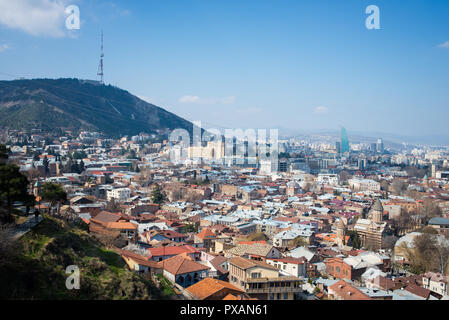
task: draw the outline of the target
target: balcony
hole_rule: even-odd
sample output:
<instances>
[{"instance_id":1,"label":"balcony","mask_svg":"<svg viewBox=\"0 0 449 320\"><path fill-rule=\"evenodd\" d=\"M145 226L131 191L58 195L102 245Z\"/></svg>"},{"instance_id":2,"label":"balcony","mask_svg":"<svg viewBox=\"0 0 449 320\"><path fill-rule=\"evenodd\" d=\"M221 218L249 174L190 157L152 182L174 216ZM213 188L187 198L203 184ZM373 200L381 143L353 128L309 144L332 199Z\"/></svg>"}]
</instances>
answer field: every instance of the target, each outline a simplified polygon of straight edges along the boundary
<instances>
[{"instance_id":1,"label":"balcony","mask_svg":"<svg viewBox=\"0 0 449 320\"><path fill-rule=\"evenodd\" d=\"M296 277L282 277L278 278L251 278L247 280L245 287L245 291L248 293L274 293L297 292L301 292L302 290L300 279Z\"/></svg>"},{"instance_id":2,"label":"balcony","mask_svg":"<svg viewBox=\"0 0 449 320\"><path fill-rule=\"evenodd\" d=\"M265 287L263 288L247 288L246 287L245 292L249 294L256 294L267 293L265 294L273 293L277 293L296 292L301 292L303 288L299 287Z\"/></svg>"}]
</instances>

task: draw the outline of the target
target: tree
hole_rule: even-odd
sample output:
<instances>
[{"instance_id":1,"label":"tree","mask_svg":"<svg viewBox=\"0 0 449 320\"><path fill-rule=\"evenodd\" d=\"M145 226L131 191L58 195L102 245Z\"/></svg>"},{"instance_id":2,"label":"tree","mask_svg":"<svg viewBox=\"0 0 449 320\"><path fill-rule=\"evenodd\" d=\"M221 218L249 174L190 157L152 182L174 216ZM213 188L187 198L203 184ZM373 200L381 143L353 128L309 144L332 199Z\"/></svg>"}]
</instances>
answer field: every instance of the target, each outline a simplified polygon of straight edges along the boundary
<instances>
[{"instance_id":1,"label":"tree","mask_svg":"<svg viewBox=\"0 0 449 320\"><path fill-rule=\"evenodd\" d=\"M113 199L109 200L111 201L108 201L105 207L105 211L111 212L113 213L120 212L121 208L120 204L117 200Z\"/></svg>"},{"instance_id":2,"label":"tree","mask_svg":"<svg viewBox=\"0 0 449 320\"><path fill-rule=\"evenodd\" d=\"M42 187L41 196L43 201L47 201L51 203L51 207L53 208L56 204L67 201L67 194L59 184L51 183L45 183ZM59 206L58 208L58 216L59 214Z\"/></svg>"},{"instance_id":3,"label":"tree","mask_svg":"<svg viewBox=\"0 0 449 320\"><path fill-rule=\"evenodd\" d=\"M256 232L249 234L246 238L247 241L264 241L268 240L268 237L264 234L266 233L260 232Z\"/></svg>"},{"instance_id":4,"label":"tree","mask_svg":"<svg viewBox=\"0 0 449 320\"><path fill-rule=\"evenodd\" d=\"M187 224L181 228L181 233L186 234L184 233L195 232L195 234L198 230L198 229L195 224L196 223L189 223Z\"/></svg>"},{"instance_id":5,"label":"tree","mask_svg":"<svg viewBox=\"0 0 449 320\"><path fill-rule=\"evenodd\" d=\"M293 245L295 247L303 247L307 245L307 243L304 239L304 238L300 236L295 239L294 238Z\"/></svg>"},{"instance_id":6,"label":"tree","mask_svg":"<svg viewBox=\"0 0 449 320\"><path fill-rule=\"evenodd\" d=\"M44 156L43 160L43 164L45 171L45 175L46 177L49 172L49 162L47 156Z\"/></svg>"},{"instance_id":7,"label":"tree","mask_svg":"<svg viewBox=\"0 0 449 320\"><path fill-rule=\"evenodd\" d=\"M381 190L388 192L389 190L389 185L387 181L385 180L383 180L380 182Z\"/></svg>"},{"instance_id":8,"label":"tree","mask_svg":"<svg viewBox=\"0 0 449 320\"><path fill-rule=\"evenodd\" d=\"M26 207L26 213L29 214L31 208L35 206L36 202L36 200L35 196L31 194L27 194L24 200L24 204Z\"/></svg>"},{"instance_id":9,"label":"tree","mask_svg":"<svg viewBox=\"0 0 449 320\"><path fill-rule=\"evenodd\" d=\"M399 179L396 179L392 182L391 187L391 191L392 191L394 195L400 196L406 189L407 191L407 185L404 181Z\"/></svg>"},{"instance_id":10,"label":"tree","mask_svg":"<svg viewBox=\"0 0 449 320\"><path fill-rule=\"evenodd\" d=\"M357 232L358 231L354 231L350 230L351 231L347 231L347 236L349 236L349 242L353 248L358 249L362 248L361 247L361 241L359 236Z\"/></svg>"},{"instance_id":11,"label":"tree","mask_svg":"<svg viewBox=\"0 0 449 320\"><path fill-rule=\"evenodd\" d=\"M11 218L13 202L16 201L25 201L28 195L27 188L29 183L27 177L19 172L19 167L13 164L2 164L0 167L0 203L6 200L8 211L8 217L3 217L7 221Z\"/></svg>"},{"instance_id":12,"label":"tree","mask_svg":"<svg viewBox=\"0 0 449 320\"><path fill-rule=\"evenodd\" d=\"M155 186L151 194L151 199L153 203L161 205L162 204L166 201L167 198L165 193L163 191L159 184L155 184Z\"/></svg>"},{"instance_id":13,"label":"tree","mask_svg":"<svg viewBox=\"0 0 449 320\"><path fill-rule=\"evenodd\" d=\"M127 159L136 159L136 151L133 149L131 149L128 156L127 155Z\"/></svg>"},{"instance_id":14,"label":"tree","mask_svg":"<svg viewBox=\"0 0 449 320\"><path fill-rule=\"evenodd\" d=\"M0 164L3 163L5 163L9 156L9 154L10 150L5 146L6 145L0 144Z\"/></svg>"},{"instance_id":15,"label":"tree","mask_svg":"<svg viewBox=\"0 0 449 320\"><path fill-rule=\"evenodd\" d=\"M436 271L445 274L449 259L449 237L437 234L424 233L415 238L413 244L415 249L410 254L412 270L419 272L432 271Z\"/></svg>"},{"instance_id":16,"label":"tree","mask_svg":"<svg viewBox=\"0 0 449 320\"><path fill-rule=\"evenodd\" d=\"M82 173L85 169L85 165L83 160L81 160L78 165L78 173Z\"/></svg>"},{"instance_id":17,"label":"tree","mask_svg":"<svg viewBox=\"0 0 449 320\"><path fill-rule=\"evenodd\" d=\"M344 182L348 182L346 181L351 178L351 174L349 174L349 173L345 171L341 171L339 174L339 178L342 183Z\"/></svg>"},{"instance_id":18,"label":"tree","mask_svg":"<svg viewBox=\"0 0 449 320\"><path fill-rule=\"evenodd\" d=\"M424 223L426 223L432 218L437 217L441 217L442 213L441 209L436 202L433 201L429 199L425 199L423 203L423 212L425 216L425 220Z\"/></svg>"},{"instance_id":19,"label":"tree","mask_svg":"<svg viewBox=\"0 0 449 320\"><path fill-rule=\"evenodd\" d=\"M83 150L79 151L76 151L72 153L73 160L74 159L79 160L85 158L87 158L87 155L85 151Z\"/></svg>"}]
</instances>

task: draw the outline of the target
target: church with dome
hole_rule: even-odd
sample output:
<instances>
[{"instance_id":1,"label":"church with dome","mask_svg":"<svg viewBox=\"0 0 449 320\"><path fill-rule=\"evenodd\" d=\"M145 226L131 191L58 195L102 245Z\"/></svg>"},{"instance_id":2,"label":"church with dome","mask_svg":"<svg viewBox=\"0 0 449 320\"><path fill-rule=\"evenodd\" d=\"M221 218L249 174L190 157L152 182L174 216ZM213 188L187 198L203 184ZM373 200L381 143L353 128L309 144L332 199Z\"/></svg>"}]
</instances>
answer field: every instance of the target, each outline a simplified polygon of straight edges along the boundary
<instances>
[{"instance_id":1,"label":"church with dome","mask_svg":"<svg viewBox=\"0 0 449 320\"><path fill-rule=\"evenodd\" d=\"M361 241L362 247L376 251L383 248L385 243L385 239L390 233L388 225L384 218L384 209L379 199L376 199L368 214L368 218L358 219L354 227L354 230L357 231Z\"/></svg>"}]
</instances>

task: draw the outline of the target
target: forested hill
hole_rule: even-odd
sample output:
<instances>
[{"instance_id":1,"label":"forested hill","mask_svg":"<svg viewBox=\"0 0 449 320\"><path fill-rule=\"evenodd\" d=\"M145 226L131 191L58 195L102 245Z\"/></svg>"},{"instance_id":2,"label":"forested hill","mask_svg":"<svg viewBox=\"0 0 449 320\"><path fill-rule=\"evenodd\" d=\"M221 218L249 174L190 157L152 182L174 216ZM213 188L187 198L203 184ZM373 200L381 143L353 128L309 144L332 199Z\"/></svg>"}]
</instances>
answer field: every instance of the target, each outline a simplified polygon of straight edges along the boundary
<instances>
[{"instance_id":1,"label":"forested hill","mask_svg":"<svg viewBox=\"0 0 449 320\"><path fill-rule=\"evenodd\" d=\"M57 132L61 130L91 130L104 133L111 136L128 135L134 135L142 132L151 133L169 131L178 128L182 128L192 132L192 123L180 117L161 108L144 101L126 91L110 85L102 85L98 82L78 79L33 79L28 80L0 81L0 127L22 130L35 128L44 130L44 132Z\"/></svg>"}]
</instances>

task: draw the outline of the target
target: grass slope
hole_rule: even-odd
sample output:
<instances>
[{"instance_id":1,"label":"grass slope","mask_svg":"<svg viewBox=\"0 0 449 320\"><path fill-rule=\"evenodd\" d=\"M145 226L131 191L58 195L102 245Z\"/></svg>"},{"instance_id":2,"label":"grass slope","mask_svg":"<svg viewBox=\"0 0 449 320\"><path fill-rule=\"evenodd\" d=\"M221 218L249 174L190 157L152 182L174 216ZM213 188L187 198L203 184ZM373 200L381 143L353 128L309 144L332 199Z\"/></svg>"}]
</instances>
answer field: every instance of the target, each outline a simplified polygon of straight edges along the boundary
<instances>
[{"instance_id":1,"label":"grass slope","mask_svg":"<svg viewBox=\"0 0 449 320\"><path fill-rule=\"evenodd\" d=\"M46 215L43 221L36 227L20 239L20 250L0 267L0 299L112 299L116 300L129 299L159 299L164 298L163 294L149 281L139 274L129 271L123 259L117 254L104 248L99 241L92 237L80 226L74 226ZM68 265L77 265L80 269L80 290L68 290L65 285L68 275L65 271Z\"/></svg>"}]
</instances>

